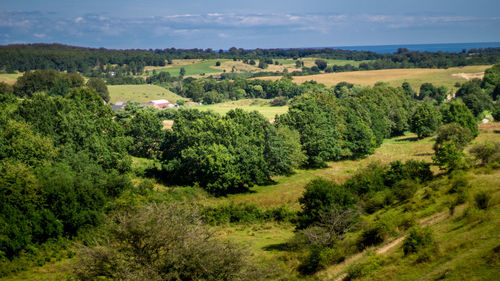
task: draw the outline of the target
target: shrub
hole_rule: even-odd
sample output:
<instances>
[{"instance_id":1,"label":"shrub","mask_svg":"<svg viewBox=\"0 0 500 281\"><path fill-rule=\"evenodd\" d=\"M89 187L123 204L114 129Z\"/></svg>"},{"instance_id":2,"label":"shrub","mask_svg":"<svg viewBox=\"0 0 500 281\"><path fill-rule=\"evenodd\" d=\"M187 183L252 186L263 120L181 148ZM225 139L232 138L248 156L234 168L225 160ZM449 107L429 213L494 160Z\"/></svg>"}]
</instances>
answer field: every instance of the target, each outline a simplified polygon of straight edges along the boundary
<instances>
[{"instance_id":1,"label":"shrub","mask_svg":"<svg viewBox=\"0 0 500 281\"><path fill-rule=\"evenodd\" d=\"M489 208L491 197L492 197L491 194L486 191L481 191L477 193L474 195L475 204L479 209L485 210Z\"/></svg>"},{"instance_id":2,"label":"shrub","mask_svg":"<svg viewBox=\"0 0 500 281\"><path fill-rule=\"evenodd\" d=\"M378 245L386 240L390 233L390 228L388 224L380 221L377 222L370 225L364 230L362 232L359 239L358 245L361 250L369 246Z\"/></svg>"},{"instance_id":3,"label":"shrub","mask_svg":"<svg viewBox=\"0 0 500 281\"><path fill-rule=\"evenodd\" d=\"M423 228L419 226L415 226L410 229L410 232L403 242L403 251L405 255L418 252L422 249L430 246L434 243L434 239L433 234L430 228Z\"/></svg>"},{"instance_id":4,"label":"shrub","mask_svg":"<svg viewBox=\"0 0 500 281\"><path fill-rule=\"evenodd\" d=\"M280 97L277 97L271 101L271 105L274 106L283 106L287 104L287 98L283 96L278 96Z\"/></svg>"},{"instance_id":5,"label":"shrub","mask_svg":"<svg viewBox=\"0 0 500 281\"><path fill-rule=\"evenodd\" d=\"M298 229L303 229L316 222L320 221L321 214L330 210L334 207L341 210L352 208L356 202L355 199L349 190L332 182L322 179L314 179L306 185L304 195L298 200L302 206L302 210L298 215Z\"/></svg>"},{"instance_id":6,"label":"shrub","mask_svg":"<svg viewBox=\"0 0 500 281\"><path fill-rule=\"evenodd\" d=\"M470 152L476 159L480 160L482 165L484 165L495 161L499 161L500 159L500 142L492 142L486 141L485 143L479 144L474 145L470 150Z\"/></svg>"},{"instance_id":7,"label":"shrub","mask_svg":"<svg viewBox=\"0 0 500 281\"><path fill-rule=\"evenodd\" d=\"M109 232L104 242L94 247L81 247L78 257L73 266L76 277L81 280L109 279L118 280L252 280L262 278L266 271L258 270L249 263L245 252L233 244L219 240L203 225L197 212L187 206L170 206L152 205L136 211L117 215L111 220Z\"/></svg>"},{"instance_id":8,"label":"shrub","mask_svg":"<svg viewBox=\"0 0 500 281\"><path fill-rule=\"evenodd\" d=\"M360 278L368 275L382 267L384 265L384 261L381 256L373 255L362 262L349 267L347 271L347 275L348 274L344 280L349 281L347 280L352 280Z\"/></svg>"}]
</instances>

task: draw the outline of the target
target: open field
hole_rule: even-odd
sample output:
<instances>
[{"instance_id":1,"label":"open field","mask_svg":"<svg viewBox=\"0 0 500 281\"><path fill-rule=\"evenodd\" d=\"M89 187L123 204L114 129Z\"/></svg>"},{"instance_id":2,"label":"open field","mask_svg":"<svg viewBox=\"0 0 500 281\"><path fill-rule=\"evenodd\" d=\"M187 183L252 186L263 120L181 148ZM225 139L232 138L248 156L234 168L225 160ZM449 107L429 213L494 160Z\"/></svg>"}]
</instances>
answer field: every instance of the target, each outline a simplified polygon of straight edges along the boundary
<instances>
[{"instance_id":1,"label":"open field","mask_svg":"<svg viewBox=\"0 0 500 281\"><path fill-rule=\"evenodd\" d=\"M218 73L223 71L216 68L214 64L218 61L226 61L224 60L209 59L211 60L187 60L183 63L182 60L174 60L173 64L162 67L150 67L144 69L151 71L154 69L158 72L167 72L174 76L179 76L180 70L182 68L184 68L186 72L184 76L191 76L196 75Z\"/></svg>"},{"instance_id":2,"label":"open field","mask_svg":"<svg viewBox=\"0 0 500 281\"><path fill-rule=\"evenodd\" d=\"M17 81L18 77L22 76L24 74L22 73L8 74L4 73L6 74L0 74L0 82L4 82L10 85L12 85Z\"/></svg>"},{"instance_id":3,"label":"open field","mask_svg":"<svg viewBox=\"0 0 500 281\"><path fill-rule=\"evenodd\" d=\"M115 103L121 101L127 101L146 102L151 100L160 99L165 99L171 102L175 102L178 100L187 100L189 99L183 98L172 92L161 87L154 85L112 85L108 87L111 99L110 100L111 103Z\"/></svg>"},{"instance_id":4,"label":"open field","mask_svg":"<svg viewBox=\"0 0 500 281\"><path fill-rule=\"evenodd\" d=\"M362 85L371 86L380 81L387 82L393 86L399 86L406 81L416 90L420 89L420 85L426 82L441 86L442 85L452 89L457 90L454 86L456 82L462 83L467 81L467 75L480 76L486 69L492 67L490 65L486 66L473 66L457 67L446 69L389 69L383 70L361 71L323 74L303 76L297 76L292 79L297 83L302 83L313 80L328 86L333 86L343 81ZM256 79L273 80L279 79L282 77L262 77Z\"/></svg>"},{"instance_id":5,"label":"open field","mask_svg":"<svg viewBox=\"0 0 500 281\"><path fill-rule=\"evenodd\" d=\"M330 59L322 59L328 62L328 66L332 65L336 65L343 66L349 64L353 66L358 67L360 63L366 62L370 62L373 60L364 60L360 61L350 60ZM314 58L309 57L305 58L302 58L298 60L304 61L304 66L309 68L316 65L315 62L318 58Z\"/></svg>"},{"instance_id":6,"label":"open field","mask_svg":"<svg viewBox=\"0 0 500 281\"><path fill-rule=\"evenodd\" d=\"M242 99L244 100L233 101L222 103L192 107L201 110L210 110L217 113L223 115L232 109L240 108L246 111L257 111L261 113L265 117L272 121L275 117L278 113L278 115L286 113L288 110L288 106L280 106L276 107L270 105L270 100L260 99Z\"/></svg>"}]
</instances>

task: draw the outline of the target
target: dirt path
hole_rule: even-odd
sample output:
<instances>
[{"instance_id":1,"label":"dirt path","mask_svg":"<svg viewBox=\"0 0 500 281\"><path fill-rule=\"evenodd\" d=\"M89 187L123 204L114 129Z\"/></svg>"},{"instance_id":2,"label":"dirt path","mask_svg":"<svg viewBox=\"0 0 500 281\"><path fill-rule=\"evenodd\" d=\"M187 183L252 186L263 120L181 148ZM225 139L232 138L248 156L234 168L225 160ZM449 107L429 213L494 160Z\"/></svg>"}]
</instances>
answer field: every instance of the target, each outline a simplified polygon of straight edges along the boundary
<instances>
[{"instance_id":1,"label":"dirt path","mask_svg":"<svg viewBox=\"0 0 500 281\"><path fill-rule=\"evenodd\" d=\"M343 262L339 264L329 268L325 274L328 280L328 275L329 276L335 276L334 278L329 280L340 281L344 280L348 275L345 271L349 266L356 263L360 261L370 249L369 249L348 258ZM422 226L427 226L435 224L443 220L449 216L449 212L450 211L446 210L421 219L418 223ZM381 255L385 254L399 246L408 235L405 234L380 247L375 250L375 253ZM464 205L457 207L457 211L462 209L466 206Z\"/></svg>"}]
</instances>

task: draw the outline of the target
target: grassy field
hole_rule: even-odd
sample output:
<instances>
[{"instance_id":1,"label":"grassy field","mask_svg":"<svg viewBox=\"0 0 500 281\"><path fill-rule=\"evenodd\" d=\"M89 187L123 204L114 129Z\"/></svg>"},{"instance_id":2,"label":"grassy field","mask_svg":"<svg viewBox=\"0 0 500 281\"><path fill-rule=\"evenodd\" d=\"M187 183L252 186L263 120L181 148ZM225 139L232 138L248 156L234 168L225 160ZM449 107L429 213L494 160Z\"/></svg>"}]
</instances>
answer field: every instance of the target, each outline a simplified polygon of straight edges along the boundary
<instances>
[{"instance_id":1,"label":"grassy field","mask_svg":"<svg viewBox=\"0 0 500 281\"><path fill-rule=\"evenodd\" d=\"M111 103L115 103L121 101L127 101L146 102L151 100L160 99L166 99L171 102L175 102L178 100L187 100L189 99L183 98L172 92L161 87L154 85L112 85L108 87L110 94L111 99L110 100Z\"/></svg>"},{"instance_id":2,"label":"grassy field","mask_svg":"<svg viewBox=\"0 0 500 281\"><path fill-rule=\"evenodd\" d=\"M328 66L332 65L336 65L343 66L349 64L353 66L358 67L360 63L366 62L370 62L373 60L364 60L360 61L350 60L330 59L322 59L328 62ZM318 58L302 58L299 60L304 61L304 66L307 67L311 67L316 65L315 62Z\"/></svg>"},{"instance_id":3,"label":"grassy field","mask_svg":"<svg viewBox=\"0 0 500 281\"><path fill-rule=\"evenodd\" d=\"M186 63L178 62L174 63L174 64L163 67L151 68L147 68L147 70L151 71L155 68L157 72L167 72L174 76L179 76L180 70L182 68L186 70L185 76L191 76L196 75L218 73L223 71L216 68L215 65L218 60L222 62L226 60L221 60L211 59L209 60L187 60Z\"/></svg>"},{"instance_id":4,"label":"grassy field","mask_svg":"<svg viewBox=\"0 0 500 281\"><path fill-rule=\"evenodd\" d=\"M263 115L270 120L274 120L275 116L286 113L288 110L288 106L281 106L275 107L270 105L270 100L260 99L244 99L242 100L234 101L210 105L206 105L194 107L192 107L201 110L209 110L223 115L232 109L239 108L248 111L258 111Z\"/></svg>"},{"instance_id":5,"label":"grassy field","mask_svg":"<svg viewBox=\"0 0 500 281\"><path fill-rule=\"evenodd\" d=\"M4 82L10 85L12 85L17 81L18 77L22 76L24 74L22 73L8 74L4 73L6 74L0 74L0 82Z\"/></svg>"},{"instance_id":6,"label":"grassy field","mask_svg":"<svg viewBox=\"0 0 500 281\"><path fill-rule=\"evenodd\" d=\"M462 83L468 80L464 77L482 77L481 75L485 70L492 66L465 66L446 69L390 69L384 70L362 71L323 74L304 76L295 76L293 82L300 83L313 80L331 87L343 81L357 84L371 86L380 81L387 82L393 86L399 86L407 80L414 89L418 90L421 84L427 82L435 84L433 85L445 86L449 89L456 89L454 86L456 82ZM264 77L256 79L273 80L280 79L280 77Z\"/></svg>"}]
</instances>

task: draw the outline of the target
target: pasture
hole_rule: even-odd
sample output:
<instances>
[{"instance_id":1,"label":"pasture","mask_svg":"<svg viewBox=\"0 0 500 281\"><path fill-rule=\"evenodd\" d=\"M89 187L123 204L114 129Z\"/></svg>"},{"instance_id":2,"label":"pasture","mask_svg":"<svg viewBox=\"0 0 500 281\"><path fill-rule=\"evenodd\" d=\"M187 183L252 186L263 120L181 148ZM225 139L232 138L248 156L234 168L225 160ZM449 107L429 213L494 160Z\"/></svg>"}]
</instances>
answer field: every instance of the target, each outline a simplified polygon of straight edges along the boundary
<instances>
[{"instance_id":1,"label":"pasture","mask_svg":"<svg viewBox=\"0 0 500 281\"><path fill-rule=\"evenodd\" d=\"M486 69L492 67L489 65L485 66L473 66L457 67L446 69L390 69L382 70L360 71L349 72L331 73L303 76L297 76L293 78L294 83L302 83L312 80L329 86L333 86L343 81L360 85L371 86L378 82L387 82L393 86L400 86L404 81L409 82L413 89L418 90L421 84L428 82L438 86L445 86L449 89L457 90L454 86L456 82L462 83L467 81L471 77L481 77ZM282 77L262 77L256 79L271 80L276 80Z\"/></svg>"},{"instance_id":2,"label":"pasture","mask_svg":"<svg viewBox=\"0 0 500 281\"><path fill-rule=\"evenodd\" d=\"M127 101L146 102L151 100L160 99L165 99L171 102L175 102L178 100L189 100L180 96L166 89L159 86L143 84L144 85L114 85L108 86L109 91L110 95L110 102L115 103L121 101Z\"/></svg>"},{"instance_id":3,"label":"pasture","mask_svg":"<svg viewBox=\"0 0 500 281\"><path fill-rule=\"evenodd\" d=\"M192 76L197 75L219 73L224 71L215 67L216 62L219 61L223 62L224 60L208 59L210 60L185 60L185 62L181 62L184 60L174 60L174 63L172 65L168 65L164 67L150 67L145 69L150 74L152 74L152 70L156 70L158 72L167 72L174 76L179 76L181 68L184 68L186 72L184 76Z\"/></svg>"},{"instance_id":4,"label":"pasture","mask_svg":"<svg viewBox=\"0 0 500 281\"><path fill-rule=\"evenodd\" d=\"M23 75L23 73L17 73L11 74L4 73L0 74L0 82L4 82L10 85L12 85L16 82L19 77Z\"/></svg>"},{"instance_id":5,"label":"pasture","mask_svg":"<svg viewBox=\"0 0 500 281\"><path fill-rule=\"evenodd\" d=\"M209 110L223 115L232 109L240 108L246 111L258 111L265 117L271 121L273 121L276 115L285 114L288 110L288 106L271 106L270 103L271 100L261 99L245 99L209 105L193 107L194 108L205 111Z\"/></svg>"}]
</instances>

